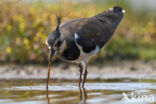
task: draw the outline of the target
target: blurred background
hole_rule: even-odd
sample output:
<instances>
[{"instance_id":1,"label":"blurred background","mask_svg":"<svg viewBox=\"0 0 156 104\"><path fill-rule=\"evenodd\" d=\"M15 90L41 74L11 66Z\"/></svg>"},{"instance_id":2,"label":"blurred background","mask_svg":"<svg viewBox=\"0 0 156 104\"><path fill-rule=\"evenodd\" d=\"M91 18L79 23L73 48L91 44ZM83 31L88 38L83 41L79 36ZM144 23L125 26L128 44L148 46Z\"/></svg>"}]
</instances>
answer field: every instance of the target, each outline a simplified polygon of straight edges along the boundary
<instances>
[{"instance_id":1,"label":"blurred background","mask_svg":"<svg viewBox=\"0 0 156 104\"><path fill-rule=\"evenodd\" d=\"M0 104L47 104L49 101L54 104L135 104L156 104L156 0L0 0ZM56 28L56 15L60 13L62 14L63 18L62 22L70 19L84 17L90 17L107 10L117 5L126 10L125 16L124 18L116 30L112 38L103 48L98 54L92 57L88 66L88 73L86 87L86 92L79 89L77 85L79 76L78 66L74 65L60 61L56 56L54 59L55 63L51 67L51 73L49 87L49 92L45 89L47 74L47 67L49 56L49 51L45 43L46 36ZM128 95L129 99L134 93L134 99L126 101L123 100L123 92ZM132 102L134 100L138 101L139 103ZM153 102L146 102L147 99ZM139 102L141 98L144 102ZM136 95L138 91L139 95Z\"/></svg>"},{"instance_id":2,"label":"blurred background","mask_svg":"<svg viewBox=\"0 0 156 104\"><path fill-rule=\"evenodd\" d=\"M100 53L93 57L90 61L93 65L93 62L100 63L107 60L122 60L126 59L131 60L152 60L156 59L156 1L154 0L1 0L0 3L0 64L12 63L15 64L47 64L48 60L49 52L45 43L45 40L48 34L55 28L56 24L56 15L60 12L63 16L63 21L74 18L84 17L88 17L93 16L116 5L122 6L121 7L126 10L125 16L123 20L117 29L113 37L109 43L104 47ZM55 62L59 62L57 58L55 58Z\"/></svg>"}]
</instances>

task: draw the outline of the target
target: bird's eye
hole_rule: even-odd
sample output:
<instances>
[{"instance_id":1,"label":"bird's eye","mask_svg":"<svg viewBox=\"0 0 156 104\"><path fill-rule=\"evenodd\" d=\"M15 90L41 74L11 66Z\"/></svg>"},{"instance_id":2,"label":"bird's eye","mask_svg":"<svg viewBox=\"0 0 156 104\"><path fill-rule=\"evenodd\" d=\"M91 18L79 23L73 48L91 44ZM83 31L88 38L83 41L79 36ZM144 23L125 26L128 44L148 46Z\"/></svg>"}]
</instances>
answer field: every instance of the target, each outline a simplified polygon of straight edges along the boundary
<instances>
[{"instance_id":1,"label":"bird's eye","mask_svg":"<svg viewBox=\"0 0 156 104\"><path fill-rule=\"evenodd\" d=\"M58 39L57 46L60 46L61 45L61 41L59 40Z\"/></svg>"},{"instance_id":2,"label":"bird's eye","mask_svg":"<svg viewBox=\"0 0 156 104\"><path fill-rule=\"evenodd\" d=\"M58 38L55 42L54 46L57 47L59 47L61 44L61 42Z\"/></svg>"}]
</instances>

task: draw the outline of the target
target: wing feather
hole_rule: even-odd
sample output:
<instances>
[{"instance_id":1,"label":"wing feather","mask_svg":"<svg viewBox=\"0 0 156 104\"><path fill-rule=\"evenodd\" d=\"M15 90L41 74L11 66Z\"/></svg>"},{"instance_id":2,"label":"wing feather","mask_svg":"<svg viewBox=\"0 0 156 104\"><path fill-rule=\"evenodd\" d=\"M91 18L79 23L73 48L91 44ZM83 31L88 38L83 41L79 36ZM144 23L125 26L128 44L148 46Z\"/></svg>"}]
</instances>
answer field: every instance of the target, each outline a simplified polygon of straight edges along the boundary
<instances>
[{"instance_id":1,"label":"wing feather","mask_svg":"<svg viewBox=\"0 0 156 104\"><path fill-rule=\"evenodd\" d=\"M104 44L105 44L109 37L112 33L110 29L110 24L106 22L106 23L101 22L94 18L77 18L79 19L74 19L66 22L61 25L60 28L61 34L64 39L69 39L67 40L75 41L74 34L77 33L79 38L76 39L77 43L82 47L84 52L88 53L96 48L97 44L101 49Z\"/></svg>"}]
</instances>

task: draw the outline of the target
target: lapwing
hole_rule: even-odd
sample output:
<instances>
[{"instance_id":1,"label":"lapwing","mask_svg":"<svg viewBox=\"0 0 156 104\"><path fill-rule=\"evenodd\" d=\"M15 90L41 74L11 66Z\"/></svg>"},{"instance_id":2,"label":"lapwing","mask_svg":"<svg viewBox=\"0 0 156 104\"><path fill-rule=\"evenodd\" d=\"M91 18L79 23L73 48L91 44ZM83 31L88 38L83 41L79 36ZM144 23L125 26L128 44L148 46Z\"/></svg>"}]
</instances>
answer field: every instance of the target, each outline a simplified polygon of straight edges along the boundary
<instances>
[{"instance_id":1,"label":"lapwing","mask_svg":"<svg viewBox=\"0 0 156 104\"><path fill-rule=\"evenodd\" d=\"M66 21L61 24L61 16L57 16L57 24L58 22L56 29L48 35L46 39L46 43L50 51L50 57L49 62L53 61L52 60L52 57L55 55L61 59L68 62L76 63L79 67L80 74L79 79L79 87L84 87L85 82L87 75L87 67L89 58L98 53L103 46L109 41L113 34L115 30L121 21L124 15L125 10L118 6L114 6L114 7L109 9L109 10L103 12L91 17L85 18L79 18L73 19ZM50 69L48 69L48 76L50 73ZM49 75L48 77L48 82L49 80Z\"/></svg>"}]
</instances>

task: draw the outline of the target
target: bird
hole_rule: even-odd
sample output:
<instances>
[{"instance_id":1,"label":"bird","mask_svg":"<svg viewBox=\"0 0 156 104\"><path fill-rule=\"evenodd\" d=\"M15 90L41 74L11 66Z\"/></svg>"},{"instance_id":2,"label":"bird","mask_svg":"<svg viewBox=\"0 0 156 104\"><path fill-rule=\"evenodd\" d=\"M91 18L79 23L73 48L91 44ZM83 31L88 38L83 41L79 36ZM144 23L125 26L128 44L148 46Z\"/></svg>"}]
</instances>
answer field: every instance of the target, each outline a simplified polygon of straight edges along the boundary
<instances>
[{"instance_id":1,"label":"bird","mask_svg":"<svg viewBox=\"0 0 156 104\"><path fill-rule=\"evenodd\" d=\"M59 58L63 60L68 62L75 63L78 65L80 74L79 78L79 82L78 86L83 88L86 81L86 78L88 73L87 68L88 64L88 60L94 55L98 53L112 37L116 29L120 23L124 16L125 10L124 10L119 6L115 6L112 8L110 8L106 11L104 11L96 15L91 17L77 18L68 20L62 23L61 24L62 17L61 15L57 16L57 25L55 29L48 35L46 39L46 43L50 51L49 63L50 62L52 62L52 59L54 55ZM50 68L48 68L48 76L49 74ZM48 77L48 82L49 80L49 76Z\"/></svg>"}]
</instances>

